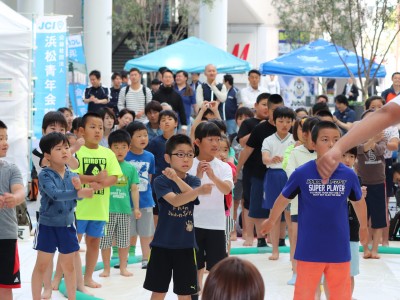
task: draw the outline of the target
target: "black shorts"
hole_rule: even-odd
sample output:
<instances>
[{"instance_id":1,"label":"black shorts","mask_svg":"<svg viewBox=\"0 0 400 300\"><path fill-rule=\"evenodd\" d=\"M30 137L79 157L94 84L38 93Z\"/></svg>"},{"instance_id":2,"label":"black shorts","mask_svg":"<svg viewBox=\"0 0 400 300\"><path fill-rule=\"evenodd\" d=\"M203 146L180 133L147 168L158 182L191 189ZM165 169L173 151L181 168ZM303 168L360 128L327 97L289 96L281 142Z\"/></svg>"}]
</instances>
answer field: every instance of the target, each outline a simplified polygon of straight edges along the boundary
<instances>
[{"instance_id":1,"label":"black shorts","mask_svg":"<svg viewBox=\"0 0 400 300\"><path fill-rule=\"evenodd\" d=\"M10 289L15 288L21 288L20 272L19 253L18 255L17 239L5 239L0 241L0 259L1 263L0 272L0 288Z\"/></svg>"},{"instance_id":2,"label":"black shorts","mask_svg":"<svg viewBox=\"0 0 400 300\"><path fill-rule=\"evenodd\" d=\"M371 227L375 229L383 228L387 226L388 222L387 217L388 219L388 211L386 201L386 195L385 184L384 183L380 184L371 185L365 184L367 188L367 193L366 200L368 219L371 218Z\"/></svg>"},{"instance_id":3,"label":"black shorts","mask_svg":"<svg viewBox=\"0 0 400 300\"><path fill-rule=\"evenodd\" d=\"M394 192L393 173L392 167L393 163L393 159L391 158L387 159L385 159L385 166L386 184L386 197L392 197L394 196Z\"/></svg>"},{"instance_id":4,"label":"black shorts","mask_svg":"<svg viewBox=\"0 0 400 300\"><path fill-rule=\"evenodd\" d=\"M197 262L197 266L199 270L207 266L207 270L211 270L213 266L223 259L227 257L225 239L225 230L218 230L198 228L195 227L195 233L197 244L199 249L196 253Z\"/></svg>"},{"instance_id":5,"label":"black shorts","mask_svg":"<svg viewBox=\"0 0 400 300\"><path fill-rule=\"evenodd\" d=\"M143 287L148 290L159 293L166 293L168 290L172 276L174 285L173 292L178 295L190 295L198 293L198 285L196 259L196 253L194 248L190 249L171 249L152 247L149 258L146 275Z\"/></svg>"}]
</instances>

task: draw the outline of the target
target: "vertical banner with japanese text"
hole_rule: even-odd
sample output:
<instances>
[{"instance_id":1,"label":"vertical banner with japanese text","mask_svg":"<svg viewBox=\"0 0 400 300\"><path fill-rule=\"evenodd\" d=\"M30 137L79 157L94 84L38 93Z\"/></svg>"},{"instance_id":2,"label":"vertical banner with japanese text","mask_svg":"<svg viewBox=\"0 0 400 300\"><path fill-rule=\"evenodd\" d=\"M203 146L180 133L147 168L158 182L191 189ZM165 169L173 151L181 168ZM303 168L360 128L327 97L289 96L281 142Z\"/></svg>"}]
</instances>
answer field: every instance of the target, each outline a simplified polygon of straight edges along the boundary
<instances>
[{"instance_id":1,"label":"vertical banner with japanese text","mask_svg":"<svg viewBox=\"0 0 400 300\"><path fill-rule=\"evenodd\" d=\"M39 139L42 134L41 128L43 116L48 112L66 106L66 100L67 60L67 31L66 16L44 16L36 19L35 25L36 37L35 64L35 77L36 75L34 104L35 108L34 115L34 138Z\"/></svg>"},{"instance_id":2,"label":"vertical banner with japanese text","mask_svg":"<svg viewBox=\"0 0 400 300\"><path fill-rule=\"evenodd\" d=\"M69 98L71 105L76 116L83 116L87 111L87 105L83 101L84 95L84 91L87 85L86 63L81 35L70 35L68 38L68 59L69 69L68 67L69 74L68 78Z\"/></svg>"}]
</instances>

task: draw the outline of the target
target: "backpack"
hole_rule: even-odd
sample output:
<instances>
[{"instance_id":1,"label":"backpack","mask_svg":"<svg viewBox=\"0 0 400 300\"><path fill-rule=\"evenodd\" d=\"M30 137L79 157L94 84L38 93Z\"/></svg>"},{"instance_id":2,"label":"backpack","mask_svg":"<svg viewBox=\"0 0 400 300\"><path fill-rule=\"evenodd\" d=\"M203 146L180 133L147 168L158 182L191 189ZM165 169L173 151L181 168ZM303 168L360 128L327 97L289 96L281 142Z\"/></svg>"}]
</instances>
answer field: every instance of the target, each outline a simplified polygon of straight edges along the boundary
<instances>
[{"instance_id":1,"label":"backpack","mask_svg":"<svg viewBox=\"0 0 400 300\"><path fill-rule=\"evenodd\" d=\"M394 241L400 241L400 211L395 214L395 216L390 220L389 233L389 240Z\"/></svg>"},{"instance_id":2,"label":"backpack","mask_svg":"<svg viewBox=\"0 0 400 300\"><path fill-rule=\"evenodd\" d=\"M145 98L145 107L147 104L147 97L146 88L143 84L142 86L142 91ZM126 95L127 95L129 91L129 87L131 86L127 85L125 89L125 102L124 106L126 107Z\"/></svg>"},{"instance_id":3,"label":"backpack","mask_svg":"<svg viewBox=\"0 0 400 300\"><path fill-rule=\"evenodd\" d=\"M26 202L24 200L24 202L17 206L16 207L16 214L18 226L29 226L30 232L32 229L32 225L30 216L28 211Z\"/></svg>"}]
</instances>

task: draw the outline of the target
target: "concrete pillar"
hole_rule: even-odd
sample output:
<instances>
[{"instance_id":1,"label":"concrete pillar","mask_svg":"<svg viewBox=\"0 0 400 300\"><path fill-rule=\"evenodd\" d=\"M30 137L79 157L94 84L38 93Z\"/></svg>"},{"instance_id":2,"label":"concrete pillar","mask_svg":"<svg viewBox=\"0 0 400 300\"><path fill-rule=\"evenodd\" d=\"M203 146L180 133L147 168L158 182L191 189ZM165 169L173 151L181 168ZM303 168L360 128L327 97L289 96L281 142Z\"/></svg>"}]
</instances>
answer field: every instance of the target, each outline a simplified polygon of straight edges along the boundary
<instances>
[{"instance_id":1,"label":"concrete pillar","mask_svg":"<svg viewBox=\"0 0 400 300\"><path fill-rule=\"evenodd\" d=\"M226 51L227 47L227 34L228 12L228 0L215 0L210 8L208 5L203 4L200 6L199 19L199 38L204 40L209 43L221 49Z\"/></svg>"},{"instance_id":2,"label":"concrete pillar","mask_svg":"<svg viewBox=\"0 0 400 300\"><path fill-rule=\"evenodd\" d=\"M95 70L99 70L101 73L103 86L110 87L111 79L110 79L112 71L112 0L104 0L100 1L96 0L84 0L84 47L88 72Z\"/></svg>"},{"instance_id":3,"label":"concrete pillar","mask_svg":"<svg viewBox=\"0 0 400 300\"><path fill-rule=\"evenodd\" d=\"M31 17L43 16L44 14L44 0L28 0L30 1L24 0L18 0L17 3L17 11L21 14L27 18L31 20L33 18Z\"/></svg>"}]
</instances>

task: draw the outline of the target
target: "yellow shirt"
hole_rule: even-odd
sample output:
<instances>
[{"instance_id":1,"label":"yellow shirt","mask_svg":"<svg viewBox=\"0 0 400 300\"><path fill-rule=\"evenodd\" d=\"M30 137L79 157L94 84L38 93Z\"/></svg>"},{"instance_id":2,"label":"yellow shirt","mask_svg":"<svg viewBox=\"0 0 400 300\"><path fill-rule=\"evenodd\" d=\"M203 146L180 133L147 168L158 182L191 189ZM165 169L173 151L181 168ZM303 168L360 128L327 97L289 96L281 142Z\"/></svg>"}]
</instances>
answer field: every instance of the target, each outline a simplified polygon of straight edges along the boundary
<instances>
[{"instance_id":1,"label":"yellow shirt","mask_svg":"<svg viewBox=\"0 0 400 300\"><path fill-rule=\"evenodd\" d=\"M123 175L117 159L115 155L110 149L100 146L96 149L90 149L83 145L76 154L79 164L79 168L74 172L84 175L96 175L103 170L107 170L109 176L121 176ZM108 221L109 217L109 210L110 188L106 187L105 189L99 190L94 193L93 198L86 198L78 202L76 210L76 216L77 220L85 220Z\"/></svg>"}]
</instances>

